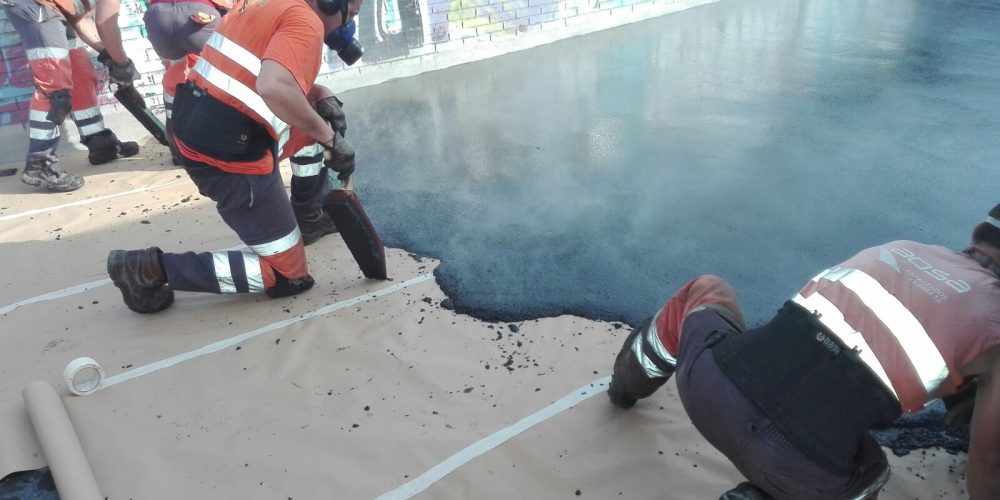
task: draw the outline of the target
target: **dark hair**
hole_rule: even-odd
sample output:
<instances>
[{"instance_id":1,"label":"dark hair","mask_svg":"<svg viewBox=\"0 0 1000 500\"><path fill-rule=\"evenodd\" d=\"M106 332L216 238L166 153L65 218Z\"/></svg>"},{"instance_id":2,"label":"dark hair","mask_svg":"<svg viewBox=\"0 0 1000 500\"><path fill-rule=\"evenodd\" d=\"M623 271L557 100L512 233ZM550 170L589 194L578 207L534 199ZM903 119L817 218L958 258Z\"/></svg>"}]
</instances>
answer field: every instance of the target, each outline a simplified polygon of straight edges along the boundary
<instances>
[{"instance_id":1,"label":"dark hair","mask_svg":"<svg viewBox=\"0 0 1000 500\"><path fill-rule=\"evenodd\" d=\"M994 223L987 221L981 223L975 226L972 235L972 239L974 243L986 243L1000 249L1000 228L995 223L1000 224L1000 203L989 212L989 217L992 217Z\"/></svg>"}]
</instances>

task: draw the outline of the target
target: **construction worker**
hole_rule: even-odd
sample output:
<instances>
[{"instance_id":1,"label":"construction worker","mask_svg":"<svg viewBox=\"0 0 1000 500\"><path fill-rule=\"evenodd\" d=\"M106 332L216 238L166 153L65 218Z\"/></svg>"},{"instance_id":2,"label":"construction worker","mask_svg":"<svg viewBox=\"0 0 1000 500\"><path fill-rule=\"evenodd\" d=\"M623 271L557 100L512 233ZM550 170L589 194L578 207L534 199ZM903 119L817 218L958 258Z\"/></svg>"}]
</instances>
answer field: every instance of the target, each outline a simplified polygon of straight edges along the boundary
<instances>
[{"instance_id":1,"label":"construction worker","mask_svg":"<svg viewBox=\"0 0 1000 500\"><path fill-rule=\"evenodd\" d=\"M873 499L890 477L885 453L868 431L894 422L904 412L916 412L937 398L966 393L973 399L967 487L972 500L1000 499L1000 375L1000 204L973 231L971 245L961 252L910 241L895 241L868 249L812 278L766 325L747 331L739 304L731 287L717 276L704 275L689 282L655 315L631 332L617 358L608 394L613 404L626 409L653 393L676 372L679 397L697 430L750 480L723 495L722 499Z\"/></svg>"},{"instance_id":2,"label":"construction worker","mask_svg":"<svg viewBox=\"0 0 1000 500\"><path fill-rule=\"evenodd\" d=\"M220 293L266 292L271 297L284 297L310 289L314 282L307 269L303 237L296 219L296 199L309 201L321 213L315 195L324 189L331 168L344 180L354 171L354 152L342 136L346 125L339 103L328 88L314 83L322 63L323 44L341 48L345 37L353 37L353 20L360 8L362 0L247 0L235 5L208 40L187 82L178 88L173 113L175 140L184 167L202 194L214 200L223 219L249 247L251 251L164 253L156 246L143 250L109 252L107 271L131 310L151 314L170 306L174 290ZM277 162L294 154L301 161L293 162L292 203L287 199Z\"/></svg>"},{"instance_id":3,"label":"construction worker","mask_svg":"<svg viewBox=\"0 0 1000 500\"><path fill-rule=\"evenodd\" d=\"M106 128L97 101L97 79L94 67L86 46L100 52L103 48L85 0L1 0L8 19L18 34L24 47L36 89L30 102L29 125L29 145L22 181L32 186L43 186L52 191L63 192L76 190L83 186L84 180L81 176L67 173L61 166L56 151L60 141L60 126L69 115L76 124L82 142L89 150L88 160L95 165L107 163L121 156L131 156L139 153L136 142L120 142L112 131Z\"/></svg>"},{"instance_id":4,"label":"construction worker","mask_svg":"<svg viewBox=\"0 0 1000 500\"><path fill-rule=\"evenodd\" d=\"M167 137L171 144L171 152L175 166L181 163L172 142L172 110L176 87L186 80L190 68L194 65L202 48L219 23L222 16L233 6L229 0L151 0L143 17L149 41L165 69L162 79ZM133 65L124 50L118 20L121 4L120 0L96 0L95 14L98 33L106 48L105 64L126 67Z\"/></svg>"}]
</instances>

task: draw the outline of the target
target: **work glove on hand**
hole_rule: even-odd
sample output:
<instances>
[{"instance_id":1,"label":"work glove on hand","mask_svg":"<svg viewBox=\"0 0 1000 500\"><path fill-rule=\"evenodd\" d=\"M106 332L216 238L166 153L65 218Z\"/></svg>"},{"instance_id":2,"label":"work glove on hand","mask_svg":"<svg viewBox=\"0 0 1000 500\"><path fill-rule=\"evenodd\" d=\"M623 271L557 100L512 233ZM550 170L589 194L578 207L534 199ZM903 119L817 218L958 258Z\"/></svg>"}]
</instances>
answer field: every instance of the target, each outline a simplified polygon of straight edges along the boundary
<instances>
[{"instance_id":1,"label":"work glove on hand","mask_svg":"<svg viewBox=\"0 0 1000 500\"><path fill-rule=\"evenodd\" d=\"M339 173L338 180L345 180L353 174L355 167L355 153L353 149L343 137L335 137L332 145L326 144L322 144L325 149L323 157L323 165Z\"/></svg>"},{"instance_id":2,"label":"work glove on hand","mask_svg":"<svg viewBox=\"0 0 1000 500\"><path fill-rule=\"evenodd\" d=\"M316 102L315 107L318 114L331 125L334 132L344 137L347 127L346 116L342 108L343 104L336 96L331 96Z\"/></svg>"},{"instance_id":3,"label":"work glove on hand","mask_svg":"<svg viewBox=\"0 0 1000 500\"><path fill-rule=\"evenodd\" d=\"M108 69L110 81L118 85L132 85L135 80L142 77L135 67L131 59L124 65L120 65L114 62L106 49L100 52L98 56L98 61L105 65Z\"/></svg>"}]
</instances>

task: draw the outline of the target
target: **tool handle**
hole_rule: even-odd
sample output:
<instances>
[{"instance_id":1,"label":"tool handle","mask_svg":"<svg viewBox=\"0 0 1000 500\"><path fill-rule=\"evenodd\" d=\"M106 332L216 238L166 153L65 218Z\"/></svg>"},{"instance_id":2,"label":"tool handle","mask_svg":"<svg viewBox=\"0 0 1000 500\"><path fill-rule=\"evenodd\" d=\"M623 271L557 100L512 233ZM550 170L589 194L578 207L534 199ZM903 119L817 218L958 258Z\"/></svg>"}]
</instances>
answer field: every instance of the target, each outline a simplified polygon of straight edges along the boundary
<instances>
[{"instance_id":1,"label":"tool handle","mask_svg":"<svg viewBox=\"0 0 1000 500\"><path fill-rule=\"evenodd\" d=\"M341 181L341 189L351 191L353 191L353 175L351 175L346 178L342 180Z\"/></svg>"}]
</instances>

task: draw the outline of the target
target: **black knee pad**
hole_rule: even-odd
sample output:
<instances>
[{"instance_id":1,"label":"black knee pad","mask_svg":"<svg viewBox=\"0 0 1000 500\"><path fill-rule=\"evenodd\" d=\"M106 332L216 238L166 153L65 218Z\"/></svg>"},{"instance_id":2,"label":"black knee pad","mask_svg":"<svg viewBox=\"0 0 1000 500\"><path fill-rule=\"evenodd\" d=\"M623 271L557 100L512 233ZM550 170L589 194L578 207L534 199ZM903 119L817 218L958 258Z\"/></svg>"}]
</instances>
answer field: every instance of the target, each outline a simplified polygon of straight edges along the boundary
<instances>
[{"instance_id":1,"label":"black knee pad","mask_svg":"<svg viewBox=\"0 0 1000 500\"><path fill-rule=\"evenodd\" d=\"M50 109L46 115L46 119L58 125L62 124L71 111L72 107L72 103L70 91L66 89L60 89L47 96L50 103Z\"/></svg>"}]
</instances>

